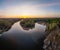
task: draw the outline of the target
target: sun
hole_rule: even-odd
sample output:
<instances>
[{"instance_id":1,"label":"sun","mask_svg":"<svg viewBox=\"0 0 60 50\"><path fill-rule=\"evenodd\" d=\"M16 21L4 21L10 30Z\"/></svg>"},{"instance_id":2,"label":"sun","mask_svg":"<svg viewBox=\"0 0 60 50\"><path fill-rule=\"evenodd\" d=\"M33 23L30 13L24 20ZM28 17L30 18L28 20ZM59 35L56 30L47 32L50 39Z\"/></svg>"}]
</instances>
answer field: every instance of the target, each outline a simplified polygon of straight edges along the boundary
<instances>
[{"instance_id":1,"label":"sun","mask_svg":"<svg viewBox=\"0 0 60 50\"><path fill-rule=\"evenodd\" d=\"M31 18L28 16L24 16L24 15L19 18Z\"/></svg>"}]
</instances>

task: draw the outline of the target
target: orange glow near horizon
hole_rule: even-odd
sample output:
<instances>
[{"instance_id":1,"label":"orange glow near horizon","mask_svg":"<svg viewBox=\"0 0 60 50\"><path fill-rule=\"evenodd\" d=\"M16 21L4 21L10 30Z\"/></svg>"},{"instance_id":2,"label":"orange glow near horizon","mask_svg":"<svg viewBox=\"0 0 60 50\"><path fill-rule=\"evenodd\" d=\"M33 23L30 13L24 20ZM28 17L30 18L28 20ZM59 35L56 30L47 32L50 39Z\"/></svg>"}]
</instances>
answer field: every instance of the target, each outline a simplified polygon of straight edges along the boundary
<instances>
[{"instance_id":1,"label":"orange glow near horizon","mask_svg":"<svg viewBox=\"0 0 60 50\"><path fill-rule=\"evenodd\" d=\"M39 11L36 7L32 7L31 5L21 5L23 6L18 7L20 6L8 7L6 8L2 14L3 17L3 14L5 18L43 18L53 16L55 15L56 17L55 13L51 12L53 13L49 12L51 13L47 13L46 11L40 9Z\"/></svg>"},{"instance_id":2,"label":"orange glow near horizon","mask_svg":"<svg viewBox=\"0 0 60 50\"><path fill-rule=\"evenodd\" d=\"M49 18L55 16L51 14L47 14L46 16L44 13L43 15L35 15L34 17L33 15L16 15L16 16L14 15L12 16L11 14L10 16L2 16L2 18ZM56 16L56 15L55 15ZM0 18L1 18L1 17Z\"/></svg>"},{"instance_id":3,"label":"orange glow near horizon","mask_svg":"<svg viewBox=\"0 0 60 50\"><path fill-rule=\"evenodd\" d=\"M46 1L44 0L40 0L42 1L38 0L34 1L36 0L8 0L4 1L6 0L1 0L0 3L0 18L44 18L49 17L47 18L54 17L60 17L60 2L57 0L53 1L55 2L47 0Z\"/></svg>"},{"instance_id":4,"label":"orange glow near horizon","mask_svg":"<svg viewBox=\"0 0 60 50\"><path fill-rule=\"evenodd\" d=\"M29 15L25 14L27 15L18 15L14 16L16 15L11 16L13 15L7 16L9 15L3 16L1 17L8 18L45 18L47 16L43 15Z\"/></svg>"},{"instance_id":5,"label":"orange glow near horizon","mask_svg":"<svg viewBox=\"0 0 60 50\"><path fill-rule=\"evenodd\" d=\"M17 6L12 7L8 7L1 13L2 15L1 14L2 18L40 18L51 17L56 16L60 13L57 14L53 12L49 12L49 13L45 11L40 9L38 10L37 8L33 7L30 5L22 5L21 7ZM0 16L0 18L1 18L1 17Z\"/></svg>"}]
</instances>

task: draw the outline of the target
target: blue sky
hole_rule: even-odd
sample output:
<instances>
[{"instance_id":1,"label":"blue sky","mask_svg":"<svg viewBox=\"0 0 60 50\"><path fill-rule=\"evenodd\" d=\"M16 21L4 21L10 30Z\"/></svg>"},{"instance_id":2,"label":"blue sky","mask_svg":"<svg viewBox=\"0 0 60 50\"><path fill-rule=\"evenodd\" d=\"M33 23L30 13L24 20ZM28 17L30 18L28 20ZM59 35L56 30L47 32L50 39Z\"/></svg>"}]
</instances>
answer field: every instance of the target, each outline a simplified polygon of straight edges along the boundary
<instances>
[{"instance_id":1,"label":"blue sky","mask_svg":"<svg viewBox=\"0 0 60 50\"><path fill-rule=\"evenodd\" d=\"M0 0L0 16L5 17L7 17L16 16L14 17L19 16L30 16L37 17L35 16L42 17L58 17L56 16L60 17L60 0Z\"/></svg>"}]
</instances>

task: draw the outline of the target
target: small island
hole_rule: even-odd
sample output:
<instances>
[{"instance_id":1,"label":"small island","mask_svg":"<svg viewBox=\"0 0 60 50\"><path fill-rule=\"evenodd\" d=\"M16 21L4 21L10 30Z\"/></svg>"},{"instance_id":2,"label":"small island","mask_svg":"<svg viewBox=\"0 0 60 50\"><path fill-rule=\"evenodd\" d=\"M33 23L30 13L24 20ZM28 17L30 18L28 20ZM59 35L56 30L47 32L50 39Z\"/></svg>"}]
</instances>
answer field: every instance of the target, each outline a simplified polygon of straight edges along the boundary
<instances>
[{"instance_id":1,"label":"small island","mask_svg":"<svg viewBox=\"0 0 60 50\"><path fill-rule=\"evenodd\" d=\"M31 19L25 19L21 20L20 24L23 28L23 29L27 30L31 29L35 27L35 21Z\"/></svg>"}]
</instances>

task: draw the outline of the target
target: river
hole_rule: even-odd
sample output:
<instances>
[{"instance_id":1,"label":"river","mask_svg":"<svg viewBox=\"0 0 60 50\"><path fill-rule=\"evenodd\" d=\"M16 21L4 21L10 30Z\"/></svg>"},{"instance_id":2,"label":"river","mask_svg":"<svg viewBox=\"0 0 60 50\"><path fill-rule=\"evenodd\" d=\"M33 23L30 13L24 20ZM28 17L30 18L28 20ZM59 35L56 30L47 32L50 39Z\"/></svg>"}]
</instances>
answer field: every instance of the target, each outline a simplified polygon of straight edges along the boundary
<instances>
[{"instance_id":1,"label":"river","mask_svg":"<svg viewBox=\"0 0 60 50\"><path fill-rule=\"evenodd\" d=\"M46 34L45 33L46 26L41 24L35 23L35 27L33 29L25 30L23 28L20 24L20 20L19 22L14 23L11 28L12 29L7 30L9 31L3 32L2 36L1 34L2 39L5 39L11 41L13 44L18 44L16 45L18 49L19 48L25 48L23 49L31 48L29 49L33 48L37 43L38 45L38 39L44 38L42 37Z\"/></svg>"}]
</instances>

